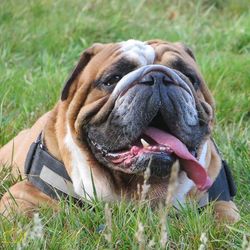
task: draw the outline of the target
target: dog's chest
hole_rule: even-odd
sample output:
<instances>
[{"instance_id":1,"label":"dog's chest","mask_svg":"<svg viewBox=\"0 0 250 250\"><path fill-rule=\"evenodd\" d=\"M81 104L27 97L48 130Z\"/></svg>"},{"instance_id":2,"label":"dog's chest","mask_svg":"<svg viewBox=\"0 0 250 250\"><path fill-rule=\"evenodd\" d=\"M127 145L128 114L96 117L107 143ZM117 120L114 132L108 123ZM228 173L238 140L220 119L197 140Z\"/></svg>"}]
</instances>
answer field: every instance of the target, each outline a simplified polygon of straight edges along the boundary
<instances>
[{"instance_id":1,"label":"dog's chest","mask_svg":"<svg viewBox=\"0 0 250 250\"><path fill-rule=\"evenodd\" d=\"M150 200L154 200L156 204L159 201L170 200L172 201L175 207L179 208L180 205L184 205L185 204L187 195L194 185L193 181L189 179L184 171L181 171L176 181L176 186L173 188L169 188L169 182L166 180L159 180L150 184L149 191L148 195Z\"/></svg>"}]
</instances>

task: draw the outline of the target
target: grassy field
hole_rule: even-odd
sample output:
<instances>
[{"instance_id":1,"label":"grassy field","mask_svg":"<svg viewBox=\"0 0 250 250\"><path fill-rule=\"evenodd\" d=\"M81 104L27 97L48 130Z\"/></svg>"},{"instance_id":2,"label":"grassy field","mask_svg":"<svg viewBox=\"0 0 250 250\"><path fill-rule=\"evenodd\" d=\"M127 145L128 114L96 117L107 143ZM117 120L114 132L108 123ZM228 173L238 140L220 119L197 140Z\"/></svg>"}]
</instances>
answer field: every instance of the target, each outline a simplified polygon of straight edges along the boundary
<instances>
[{"instance_id":1,"label":"grassy field","mask_svg":"<svg viewBox=\"0 0 250 250\"><path fill-rule=\"evenodd\" d=\"M246 249L250 239L250 159L249 154L250 132L250 10L248 1L220 0L189 1L131 0L126 1L108 0L83 1L49 0L2 0L0 4L0 146L4 144L22 129L30 126L42 114L53 107L58 98L65 79L80 53L94 42L106 42L127 40L131 38L143 40L158 38L173 41L182 41L190 45L194 51L202 72L216 100L217 106L217 125L213 135L231 167L238 187L236 202L241 212L242 220L233 226L216 224L211 211L212 205L199 214L194 203L176 214L172 209L168 216L163 216L160 210L152 211L146 203L138 204L112 204L108 209L101 201L94 201L92 208L80 208L73 204L61 201L61 211L56 213L44 207L32 221L19 216L9 220L0 216L0 249L161 249ZM0 176L0 197L14 181L7 171L1 171Z\"/></svg>"}]
</instances>

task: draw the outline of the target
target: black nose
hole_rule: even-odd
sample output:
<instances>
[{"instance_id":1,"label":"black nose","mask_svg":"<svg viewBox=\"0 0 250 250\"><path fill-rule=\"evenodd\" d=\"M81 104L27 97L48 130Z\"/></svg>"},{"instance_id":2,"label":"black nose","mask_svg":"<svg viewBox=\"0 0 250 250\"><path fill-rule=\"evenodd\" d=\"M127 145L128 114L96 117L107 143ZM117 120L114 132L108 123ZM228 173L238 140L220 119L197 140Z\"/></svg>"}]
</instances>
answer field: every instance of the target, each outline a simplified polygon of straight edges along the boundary
<instances>
[{"instance_id":1,"label":"black nose","mask_svg":"<svg viewBox=\"0 0 250 250\"><path fill-rule=\"evenodd\" d=\"M168 76L164 73L160 72L157 72L153 71L148 73L141 78L139 82L141 84L149 85L160 84L164 84L173 83L173 80Z\"/></svg>"}]
</instances>

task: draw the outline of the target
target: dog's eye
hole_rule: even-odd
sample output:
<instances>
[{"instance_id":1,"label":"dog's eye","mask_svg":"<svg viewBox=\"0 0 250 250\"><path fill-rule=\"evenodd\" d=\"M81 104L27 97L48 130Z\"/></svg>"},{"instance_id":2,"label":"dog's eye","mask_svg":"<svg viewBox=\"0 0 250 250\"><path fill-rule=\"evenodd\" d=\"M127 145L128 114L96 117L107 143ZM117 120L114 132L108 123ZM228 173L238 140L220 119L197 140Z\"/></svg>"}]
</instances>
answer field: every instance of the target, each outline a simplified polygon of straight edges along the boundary
<instances>
[{"instance_id":1,"label":"dog's eye","mask_svg":"<svg viewBox=\"0 0 250 250\"><path fill-rule=\"evenodd\" d=\"M111 86L117 83L122 77L119 75L115 75L111 77L110 78L102 84L106 85L104 86Z\"/></svg>"}]
</instances>

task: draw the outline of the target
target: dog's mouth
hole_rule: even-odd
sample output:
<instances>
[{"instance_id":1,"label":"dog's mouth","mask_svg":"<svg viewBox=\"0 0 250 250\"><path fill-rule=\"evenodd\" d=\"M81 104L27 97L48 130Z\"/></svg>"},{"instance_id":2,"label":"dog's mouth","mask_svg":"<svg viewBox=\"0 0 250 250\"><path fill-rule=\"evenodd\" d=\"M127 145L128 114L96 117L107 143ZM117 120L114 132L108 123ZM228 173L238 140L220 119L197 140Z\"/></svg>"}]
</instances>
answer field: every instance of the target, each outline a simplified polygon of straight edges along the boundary
<instances>
[{"instance_id":1,"label":"dog's mouth","mask_svg":"<svg viewBox=\"0 0 250 250\"><path fill-rule=\"evenodd\" d=\"M195 157L196 151L190 152L184 143L182 142L176 137L164 130L154 127L149 126L142 134L142 135L125 149L113 152L106 151L98 144L91 141L91 143L106 161L110 162L114 165L114 169L129 173L136 172L133 166L138 164L143 158L149 159L148 164L150 164L150 160L156 158L156 165L158 160L159 168L161 169L161 173L164 172L164 166L165 168L165 173L169 174L171 167L177 159L179 160L182 170L184 170L189 178L194 182L199 190L207 190L211 185L211 181L207 174L207 172ZM158 170L154 165L154 169Z\"/></svg>"}]
</instances>

